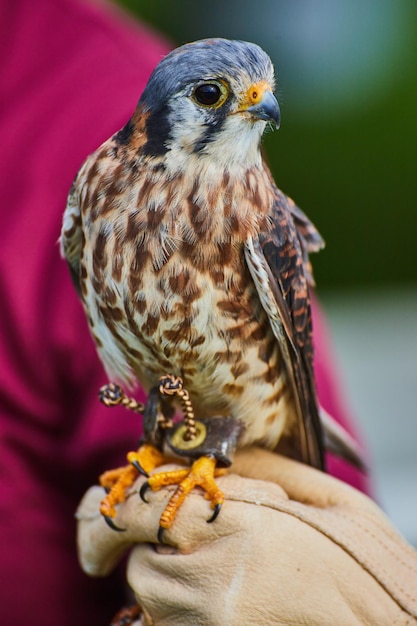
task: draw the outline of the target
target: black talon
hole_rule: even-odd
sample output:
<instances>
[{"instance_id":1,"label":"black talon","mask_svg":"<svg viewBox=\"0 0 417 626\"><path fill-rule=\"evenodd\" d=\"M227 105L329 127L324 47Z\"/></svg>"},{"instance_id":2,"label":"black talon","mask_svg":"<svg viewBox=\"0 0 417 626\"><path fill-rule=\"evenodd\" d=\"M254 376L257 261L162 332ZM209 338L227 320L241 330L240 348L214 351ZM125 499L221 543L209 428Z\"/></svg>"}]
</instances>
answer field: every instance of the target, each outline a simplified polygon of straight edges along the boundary
<instances>
[{"instance_id":1,"label":"black talon","mask_svg":"<svg viewBox=\"0 0 417 626\"><path fill-rule=\"evenodd\" d=\"M137 460L135 460L131 462L131 463L136 470L142 475L146 478L149 478L149 475L143 468Z\"/></svg>"},{"instance_id":2,"label":"black talon","mask_svg":"<svg viewBox=\"0 0 417 626\"><path fill-rule=\"evenodd\" d=\"M149 482L147 481L145 482L144 482L139 491L139 494L144 503L148 503L148 502L145 497L145 494L150 487Z\"/></svg>"},{"instance_id":3,"label":"black talon","mask_svg":"<svg viewBox=\"0 0 417 626\"><path fill-rule=\"evenodd\" d=\"M207 523L211 523L215 521L219 514L221 509L222 504L216 504L214 510L213 514L207 521Z\"/></svg>"},{"instance_id":4,"label":"black talon","mask_svg":"<svg viewBox=\"0 0 417 626\"><path fill-rule=\"evenodd\" d=\"M127 530L126 529L118 527L110 516L106 515L103 516L103 517L108 526L113 530L119 532L124 532Z\"/></svg>"},{"instance_id":5,"label":"black talon","mask_svg":"<svg viewBox=\"0 0 417 626\"><path fill-rule=\"evenodd\" d=\"M158 542L162 544L164 543L164 533L165 529L161 526L160 525L158 531L157 536Z\"/></svg>"}]
</instances>

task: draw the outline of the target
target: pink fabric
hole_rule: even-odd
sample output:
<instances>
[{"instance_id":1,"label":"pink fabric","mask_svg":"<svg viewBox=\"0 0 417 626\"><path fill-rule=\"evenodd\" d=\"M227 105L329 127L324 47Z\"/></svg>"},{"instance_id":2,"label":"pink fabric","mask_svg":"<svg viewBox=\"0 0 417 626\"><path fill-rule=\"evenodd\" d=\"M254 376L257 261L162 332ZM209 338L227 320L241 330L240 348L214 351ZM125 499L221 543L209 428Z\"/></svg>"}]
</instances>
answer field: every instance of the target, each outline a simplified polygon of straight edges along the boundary
<instances>
[{"instance_id":1,"label":"pink fabric","mask_svg":"<svg viewBox=\"0 0 417 626\"><path fill-rule=\"evenodd\" d=\"M101 407L96 392L106 380L90 338L83 313L64 262L60 260L57 241L69 186L85 157L128 120L154 66L167 51L167 45L152 34L97 6L77 0L2 0L0 7L0 39L2 46L0 107L2 236L0 246L0 382L0 406L2 445L0 460L0 531L2 571L0 589L0 622L6 626L75 626L107 624L123 598L121 581L95 581L82 574L76 559L74 511L81 496L101 471L124 462L125 453L135 444L139 433L138 418L126 411Z\"/></svg>"},{"instance_id":2,"label":"pink fabric","mask_svg":"<svg viewBox=\"0 0 417 626\"><path fill-rule=\"evenodd\" d=\"M97 400L96 391L107 380L99 363L66 264L60 260L57 243L67 193L74 176L86 155L128 120L151 71L167 49L166 44L139 26L134 26L114 11L78 0L3 0L0 6L0 38L2 50L0 138L2 225L0 252L0 323L1 343L0 366L0 419L2 442L0 461L0 528L2 571L0 590L1 623L12 626L85 626L105 624L122 601L121 579L91 580L82 573L76 560L74 510L85 489L96 480L101 471L124 462L124 453L132 447L139 433L138 418L124 410L103 408ZM318 383L324 405L346 423L342 406L333 390L333 371L321 349L324 331L318 323ZM343 477L363 486L351 470L343 469Z\"/></svg>"}]
</instances>

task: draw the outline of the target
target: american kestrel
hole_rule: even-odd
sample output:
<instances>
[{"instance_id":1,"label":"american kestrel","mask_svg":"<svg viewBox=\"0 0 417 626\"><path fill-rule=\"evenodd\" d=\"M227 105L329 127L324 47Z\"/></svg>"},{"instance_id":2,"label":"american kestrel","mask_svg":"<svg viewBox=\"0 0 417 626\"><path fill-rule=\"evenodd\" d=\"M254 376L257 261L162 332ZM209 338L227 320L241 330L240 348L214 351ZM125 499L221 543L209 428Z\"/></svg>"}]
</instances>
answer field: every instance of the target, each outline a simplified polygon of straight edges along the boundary
<instances>
[{"instance_id":1,"label":"american kestrel","mask_svg":"<svg viewBox=\"0 0 417 626\"><path fill-rule=\"evenodd\" d=\"M138 382L149 391L167 372L181 378L198 417L230 416L245 424L238 445L258 444L275 450L282 441L293 456L319 469L324 467L321 423L315 390L309 289L313 277L307 253L319 250L323 244L320 234L293 201L278 189L260 152L261 140L266 126L279 126L280 112L274 93L274 70L269 56L256 44L217 38L182 45L162 59L151 76L130 121L86 160L73 183L63 221L61 249L78 287L98 353L110 378L133 388ZM216 462L208 455L199 460L209 474L213 509L222 501L212 481Z\"/></svg>"}]
</instances>

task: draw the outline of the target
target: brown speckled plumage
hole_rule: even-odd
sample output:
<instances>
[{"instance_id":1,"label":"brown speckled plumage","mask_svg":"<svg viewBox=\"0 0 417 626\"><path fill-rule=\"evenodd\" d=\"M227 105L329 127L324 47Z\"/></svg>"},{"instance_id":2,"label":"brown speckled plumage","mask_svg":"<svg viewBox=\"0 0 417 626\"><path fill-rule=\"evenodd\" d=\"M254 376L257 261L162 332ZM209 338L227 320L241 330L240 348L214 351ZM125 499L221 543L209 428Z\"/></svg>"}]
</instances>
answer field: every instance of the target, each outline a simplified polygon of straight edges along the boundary
<instances>
[{"instance_id":1,"label":"brown speckled plumage","mask_svg":"<svg viewBox=\"0 0 417 626\"><path fill-rule=\"evenodd\" d=\"M308 284L312 275L307 253L322 246L320 236L302 212L276 186L258 148L266 120L246 101L253 85L273 85L273 72L268 57L254 45L215 40L187 45L167 57L152 78L130 123L89 157L78 174L69 197L63 225L61 246L78 286L100 357L109 376L132 386L139 381L148 390L168 371L183 378L198 416L229 414L246 422L242 445L256 442L275 449L283 435L290 437L297 457L316 466L322 466L321 435L313 380L311 326ZM222 108L202 106L195 100L195 85L204 82L224 81L230 91ZM158 91L164 62L174 82ZM192 54L189 74L182 77L185 56ZM244 46L251 46L252 66L246 67ZM204 57L208 44L219 58ZM235 52L233 73L229 70L230 58Z\"/></svg>"}]
</instances>

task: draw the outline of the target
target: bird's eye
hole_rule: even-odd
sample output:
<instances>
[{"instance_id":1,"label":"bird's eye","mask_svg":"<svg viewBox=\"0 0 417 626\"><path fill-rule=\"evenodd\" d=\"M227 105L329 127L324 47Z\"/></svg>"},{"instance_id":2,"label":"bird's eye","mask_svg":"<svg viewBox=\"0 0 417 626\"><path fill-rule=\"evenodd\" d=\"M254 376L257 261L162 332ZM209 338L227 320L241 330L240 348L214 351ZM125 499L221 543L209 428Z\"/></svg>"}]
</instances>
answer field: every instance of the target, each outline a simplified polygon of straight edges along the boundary
<instances>
[{"instance_id":1,"label":"bird's eye","mask_svg":"<svg viewBox=\"0 0 417 626\"><path fill-rule=\"evenodd\" d=\"M215 81L204 83L197 86L194 91L193 96L197 103L203 106L217 108L223 104L227 98L228 94L228 89L226 85L222 83Z\"/></svg>"},{"instance_id":2,"label":"bird's eye","mask_svg":"<svg viewBox=\"0 0 417 626\"><path fill-rule=\"evenodd\" d=\"M221 92L219 86L213 83L203 84L196 88L195 93L195 97L198 102L203 105L210 106L215 105L218 101L221 95Z\"/></svg>"}]
</instances>

